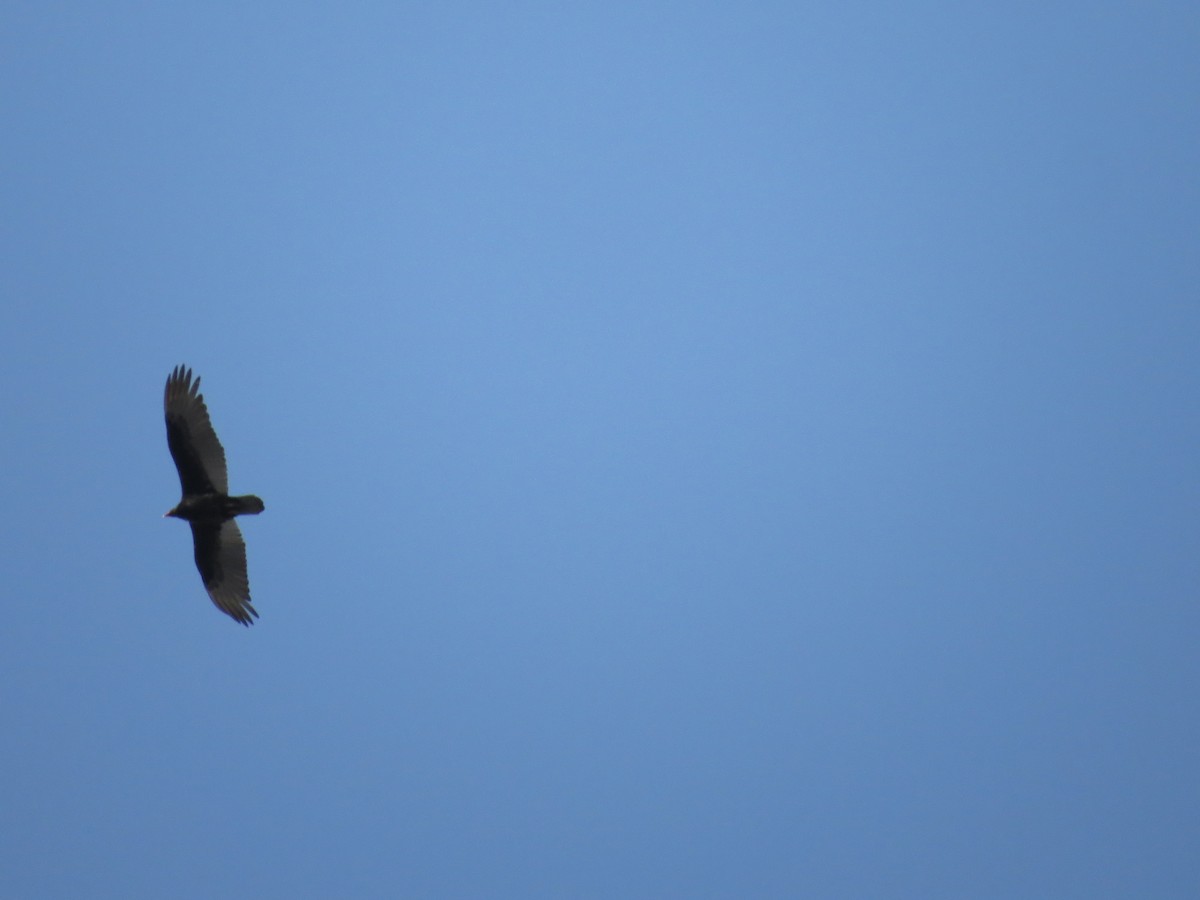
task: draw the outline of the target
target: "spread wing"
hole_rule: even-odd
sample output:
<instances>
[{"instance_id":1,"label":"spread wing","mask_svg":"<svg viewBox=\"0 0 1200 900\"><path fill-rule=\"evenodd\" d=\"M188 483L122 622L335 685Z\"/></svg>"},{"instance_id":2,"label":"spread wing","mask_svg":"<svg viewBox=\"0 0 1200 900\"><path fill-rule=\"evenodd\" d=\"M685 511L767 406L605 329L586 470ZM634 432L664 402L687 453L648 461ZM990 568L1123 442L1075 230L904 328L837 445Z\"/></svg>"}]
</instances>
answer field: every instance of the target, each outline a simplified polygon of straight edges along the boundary
<instances>
[{"instance_id":1,"label":"spread wing","mask_svg":"<svg viewBox=\"0 0 1200 900\"><path fill-rule=\"evenodd\" d=\"M221 610L243 625L250 625L258 614L251 604L246 561L245 545L241 532L234 520L230 519L218 525L191 523L194 543L195 562L212 602Z\"/></svg>"},{"instance_id":2,"label":"spread wing","mask_svg":"<svg viewBox=\"0 0 1200 900\"><path fill-rule=\"evenodd\" d=\"M167 380L164 395L164 408L169 448L179 474L183 494L188 495L214 492L227 493L227 469L224 451L213 429L203 397L199 392L200 377L193 379L191 369L178 365Z\"/></svg>"}]
</instances>

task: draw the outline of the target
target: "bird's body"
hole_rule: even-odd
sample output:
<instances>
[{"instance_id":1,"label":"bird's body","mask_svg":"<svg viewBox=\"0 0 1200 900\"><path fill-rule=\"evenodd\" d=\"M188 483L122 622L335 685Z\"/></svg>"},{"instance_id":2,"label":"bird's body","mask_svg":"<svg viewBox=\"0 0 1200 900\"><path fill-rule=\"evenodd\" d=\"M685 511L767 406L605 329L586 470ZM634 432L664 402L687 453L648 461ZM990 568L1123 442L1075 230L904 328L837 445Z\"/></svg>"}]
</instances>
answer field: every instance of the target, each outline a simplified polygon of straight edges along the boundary
<instances>
[{"instance_id":1,"label":"bird's body","mask_svg":"<svg viewBox=\"0 0 1200 900\"><path fill-rule=\"evenodd\" d=\"M195 524L209 525L218 524L237 515L261 513L264 509L264 504L258 497L251 495L233 497L215 492L183 497L180 503L168 514Z\"/></svg>"},{"instance_id":2,"label":"bird's body","mask_svg":"<svg viewBox=\"0 0 1200 900\"><path fill-rule=\"evenodd\" d=\"M164 408L169 448L179 474L182 491L181 501L165 515L187 520L192 529L195 561L211 600L221 610L242 624L248 625L259 615L251 604L243 537L234 519L237 515L261 513L264 507L263 501L254 495L229 496L224 451L212 427L203 397L199 392L200 378L193 379L191 370L178 365L167 380L164 396Z\"/></svg>"}]
</instances>

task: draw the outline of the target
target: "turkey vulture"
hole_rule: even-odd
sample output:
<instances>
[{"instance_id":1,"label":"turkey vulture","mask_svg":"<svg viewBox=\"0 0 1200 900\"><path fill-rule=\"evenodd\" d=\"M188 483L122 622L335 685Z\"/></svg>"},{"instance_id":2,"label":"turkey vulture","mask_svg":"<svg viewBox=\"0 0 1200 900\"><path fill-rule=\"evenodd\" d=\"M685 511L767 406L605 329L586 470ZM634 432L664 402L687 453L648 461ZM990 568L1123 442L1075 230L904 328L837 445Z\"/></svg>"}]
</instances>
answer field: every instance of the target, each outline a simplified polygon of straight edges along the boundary
<instances>
[{"instance_id":1,"label":"turkey vulture","mask_svg":"<svg viewBox=\"0 0 1200 900\"><path fill-rule=\"evenodd\" d=\"M192 530L195 561L208 594L217 608L248 627L259 615L251 604L244 541L233 517L244 514L258 514L264 510L263 501L254 495L229 496L225 454L211 424L203 396L199 392L200 377L193 378L191 369L181 365L175 368L166 382L164 404L168 445L179 475L182 491L181 501L164 515L188 520Z\"/></svg>"}]
</instances>

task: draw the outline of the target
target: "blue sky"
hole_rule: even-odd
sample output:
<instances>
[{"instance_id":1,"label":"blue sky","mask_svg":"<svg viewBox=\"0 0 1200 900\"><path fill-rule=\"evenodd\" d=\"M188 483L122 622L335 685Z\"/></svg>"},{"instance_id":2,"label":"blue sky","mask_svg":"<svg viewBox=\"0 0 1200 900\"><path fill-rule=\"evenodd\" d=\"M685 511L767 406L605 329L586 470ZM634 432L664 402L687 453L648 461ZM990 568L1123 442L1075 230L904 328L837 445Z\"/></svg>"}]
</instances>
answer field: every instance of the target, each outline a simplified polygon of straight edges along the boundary
<instances>
[{"instance_id":1,"label":"blue sky","mask_svg":"<svg viewBox=\"0 0 1200 900\"><path fill-rule=\"evenodd\" d=\"M11 4L0 11L1 162L0 343L6 626L0 633L0 895L7 897L1194 897L1200 889L1197 683L1200 336L1200 14L1194 4L389 4ZM229 458L231 488L263 496L267 512L244 523L258 624L243 630L206 600L182 523L159 518L179 497L161 420L162 384L177 362L195 367Z\"/></svg>"}]
</instances>

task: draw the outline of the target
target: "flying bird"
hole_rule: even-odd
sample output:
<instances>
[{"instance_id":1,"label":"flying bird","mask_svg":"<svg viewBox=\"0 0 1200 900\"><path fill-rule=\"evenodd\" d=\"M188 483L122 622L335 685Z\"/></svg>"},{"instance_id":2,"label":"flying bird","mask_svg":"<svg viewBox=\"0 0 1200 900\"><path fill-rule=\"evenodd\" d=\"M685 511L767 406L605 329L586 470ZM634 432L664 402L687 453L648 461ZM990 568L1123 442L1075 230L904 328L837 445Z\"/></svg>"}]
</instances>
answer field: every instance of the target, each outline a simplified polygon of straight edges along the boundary
<instances>
[{"instance_id":1,"label":"flying bird","mask_svg":"<svg viewBox=\"0 0 1200 900\"><path fill-rule=\"evenodd\" d=\"M193 378L191 368L176 366L165 384L164 402L168 446L180 478L182 497L178 504L164 515L187 520L192 530L195 562L209 596L216 607L241 624L249 626L258 615L250 600L244 540L234 516L261 513L264 509L263 500L253 495L229 496L225 454L212 426L203 396L199 392L200 377Z\"/></svg>"}]
</instances>

